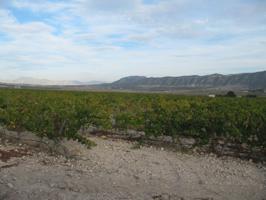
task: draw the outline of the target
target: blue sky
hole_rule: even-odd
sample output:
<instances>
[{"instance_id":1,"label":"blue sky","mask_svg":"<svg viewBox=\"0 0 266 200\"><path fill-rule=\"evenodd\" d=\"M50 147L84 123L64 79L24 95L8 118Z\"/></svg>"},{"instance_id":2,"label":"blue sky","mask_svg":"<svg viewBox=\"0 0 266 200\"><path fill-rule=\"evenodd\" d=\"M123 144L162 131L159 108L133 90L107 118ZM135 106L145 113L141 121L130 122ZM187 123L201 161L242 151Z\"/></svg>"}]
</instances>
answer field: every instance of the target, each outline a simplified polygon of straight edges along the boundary
<instances>
[{"instance_id":1,"label":"blue sky","mask_svg":"<svg viewBox=\"0 0 266 200\"><path fill-rule=\"evenodd\" d=\"M266 0L260 0L127 0L0 0L0 80L15 79L24 76L57 80L75 80L88 81L92 80L111 81L130 75L161 76L175 76L196 74L225 73L225 74L266 70Z\"/></svg>"}]
</instances>

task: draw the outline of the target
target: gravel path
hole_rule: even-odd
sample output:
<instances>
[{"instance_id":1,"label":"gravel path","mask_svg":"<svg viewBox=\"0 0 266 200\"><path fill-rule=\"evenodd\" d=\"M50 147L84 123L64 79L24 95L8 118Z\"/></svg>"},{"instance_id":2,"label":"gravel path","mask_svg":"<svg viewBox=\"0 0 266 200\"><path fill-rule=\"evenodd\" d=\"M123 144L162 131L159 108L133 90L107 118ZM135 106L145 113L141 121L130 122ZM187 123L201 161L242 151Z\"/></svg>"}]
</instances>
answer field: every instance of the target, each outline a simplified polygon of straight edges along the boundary
<instances>
[{"instance_id":1,"label":"gravel path","mask_svg":"<svg viewBox=\"0 0 266 200\"><path fill-rule=\"evenodd\" d=\"M91 150L79 148L82 157L78 160L67 160L62 157L58 157L50 156L44 153L29 152L23 151L22 157L14 157L6 162L0 161L0 200L106 200L121 199L125 200L129 199L136 200L208 200L215 199L251 200L256 199L261 200L266 199L266 170L265 166L257 165L253 163L230 158L222 159L206 155L191 155L178 153L152 147L142 147L138 149L131 148L135 145L126 141L106 139L94 137L92 138L98 145ZM8 146L0 146L0 152L17 149L21 151L20 147Z\"/></svg>"}]
</instances>

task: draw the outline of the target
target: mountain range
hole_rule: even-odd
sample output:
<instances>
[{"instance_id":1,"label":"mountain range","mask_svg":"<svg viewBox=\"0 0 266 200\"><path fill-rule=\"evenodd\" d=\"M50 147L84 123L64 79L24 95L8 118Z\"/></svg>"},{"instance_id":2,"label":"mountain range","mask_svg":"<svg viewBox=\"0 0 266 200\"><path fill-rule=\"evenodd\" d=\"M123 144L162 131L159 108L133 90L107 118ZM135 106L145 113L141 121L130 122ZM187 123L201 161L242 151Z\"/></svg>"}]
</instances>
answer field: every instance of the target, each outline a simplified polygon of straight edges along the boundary
<instances>
[{"instance_id":1,"label":"mountain range","mask_svg":"<svg viewBox=\"0 0 266 200\"><path fill-rule=\"evenodd\" d=\"M101 84L104 82L96 81L83 82L74 80L72 81L57 81L45 79L41 79L29 77L21 77L14 80L4 81L0 81L2 82L10 84L27 85L34 85L49 86L53 85L64 86L70 85L74 86L83 85L92 85Z\"/></svg>"},{"instance_id":2,"label":"mountain range","mask_svg":"<svg viewBox=\"0 0 266 200\"><path fill-rule=\"evenodd\" d=\"M266 71L262 71L260 72L225 75L219 74L214 74L202 76L196 75L189 76L171 77L154 77L136 76L132 76L126 77L114 82L109 84L104 84L100 86L102 86L111 89L150 90L157 91L167 90L190 89L222 89L226 90L230 89L241 90L251 90L266 89Z\"/></svg>"},{"instance_id":3,"label":"mountain range","mask_svg":"<svg viewBox=\"0 0 266 200\"><path fill-rule=\"evenodd\" d=\"M135 76L131 76L125 77L111 83L104 83L97 81L84 82L78 81L53 81L45 79L39 79L27 77L23 77L12 81L0 83L0 87L7 87L22 86L29 87L33 86L50 87L63 89L66 88L81 90L122 90L145 91L179 91L188 90L193 91L198 90L202 91L205 90L231 90L240 91L257 90L266 91L266 71L260 71L262 72L246 73L225 75L219 74L214 74L201 76L197 75L186 76L172 77L155 77Z\"/></svg>"}]
</instances>

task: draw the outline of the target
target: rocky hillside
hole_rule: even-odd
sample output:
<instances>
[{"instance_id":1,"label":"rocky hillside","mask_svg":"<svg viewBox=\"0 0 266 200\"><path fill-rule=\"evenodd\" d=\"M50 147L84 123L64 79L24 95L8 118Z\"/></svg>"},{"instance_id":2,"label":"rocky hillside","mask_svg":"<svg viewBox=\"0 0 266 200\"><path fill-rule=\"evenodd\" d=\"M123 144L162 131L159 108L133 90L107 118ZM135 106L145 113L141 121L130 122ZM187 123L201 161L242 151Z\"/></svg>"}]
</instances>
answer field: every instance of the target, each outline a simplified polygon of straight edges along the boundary
<instances>
[{"instance_id":1,"label":"rocky hillside","mask_svg":"<svg viewBox=\"0 0 266 200\"><path fill-rule=\"evenodd\" d=\"M211 88L218 89L232 89L247 90L266 89L266 71L261 71L263 72L250 73L236 74L230 75L214 74L202 76L195 75L191 76L171 77L163 77L159 78L139 76L131 76L123 78L110 84L106 84L103 86L113 89L163 89L198 89L196 88L207 89Z\"/></svg>"}]
</instances>

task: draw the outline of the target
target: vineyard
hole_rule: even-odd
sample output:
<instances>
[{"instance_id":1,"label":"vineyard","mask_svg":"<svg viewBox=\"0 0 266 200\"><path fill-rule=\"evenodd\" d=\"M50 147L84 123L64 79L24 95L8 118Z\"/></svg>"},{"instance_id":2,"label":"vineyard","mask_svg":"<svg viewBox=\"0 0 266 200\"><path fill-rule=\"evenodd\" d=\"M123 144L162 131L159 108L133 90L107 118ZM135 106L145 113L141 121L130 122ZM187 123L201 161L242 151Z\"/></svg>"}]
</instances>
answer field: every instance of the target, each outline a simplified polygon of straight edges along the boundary
<instances>
[{"instance_id":1,"label":"vineyard","mask_svg":"<svg viewBox=\"0 0 266 200\"><path fill-rule=\"evenodd\" d=\"M0 125L5 127L10 130L21 131L31 131L42 137L46 136L52 139L60 139L64 137L77 140L84 144L90 145L90 141L78 133L80 129L85 127L94 126L101 130L117 130L122 131L129 130L143 131L148 136L170 136L175 139L181 136L195 138L199 144L205 144L216 138L223 138L232 141L245 143L253 147L266 147L266 98L232 98L220 97L216 98L179 96L171 94L156 94L93 92L46 91L38 90L28 90L0 89Z\"/></svg>"}]
</instances>

